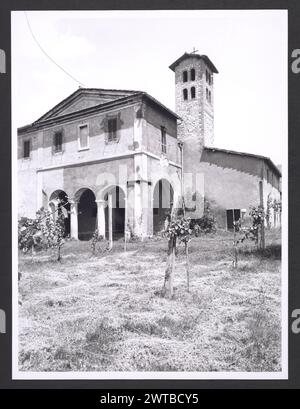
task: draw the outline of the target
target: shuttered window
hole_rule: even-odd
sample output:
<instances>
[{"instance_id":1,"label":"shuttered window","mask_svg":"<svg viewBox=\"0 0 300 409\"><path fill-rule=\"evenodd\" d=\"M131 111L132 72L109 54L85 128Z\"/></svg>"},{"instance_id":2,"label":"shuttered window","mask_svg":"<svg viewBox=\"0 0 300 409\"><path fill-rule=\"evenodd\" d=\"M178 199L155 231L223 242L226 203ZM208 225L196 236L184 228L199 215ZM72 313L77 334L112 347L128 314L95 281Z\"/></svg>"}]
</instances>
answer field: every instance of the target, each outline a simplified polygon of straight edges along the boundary
<instances>
[{"instance_id":1,"label":"shuttered window","mask_svg":"<svg viewBox=\"0 0 300 409\"><path fill-rule=\"evenodd\" d=\"M23 158L30 158L30 140L27 140L23 142Z\"/></svg>"},{"instance_id":2,"label":"shuttered window","mask_svg":"<svg viewBox=\"0 0 300 409\"><path fill-rule=\"evenodd\" d=\"M79 128L79 148L81 149L88 148L88 146L89 140L88 142L89 136L89 132L88 125L80 125Z\"/></svg>"},{"instance_id":3,"label":"shuttered window","mask_svg":"<svg viewBox=\"0 0 300 409\"><path fill-rule=\"evenodd\" d=\"M112 118L108 119L108 141L116 141L117 139L117 118Z\"/></svg>"},{"instance_id":4,"label":"shuttered window","mask_svg":"<svg viewBox=\"0 0 300 409\"><path fill-rule=\"evenodd\" d=\"M55 132L54 137L54 153L57 153L62 152L63 136L62 131L57 131L59 132Z\"/></svg>"}]
</instances>

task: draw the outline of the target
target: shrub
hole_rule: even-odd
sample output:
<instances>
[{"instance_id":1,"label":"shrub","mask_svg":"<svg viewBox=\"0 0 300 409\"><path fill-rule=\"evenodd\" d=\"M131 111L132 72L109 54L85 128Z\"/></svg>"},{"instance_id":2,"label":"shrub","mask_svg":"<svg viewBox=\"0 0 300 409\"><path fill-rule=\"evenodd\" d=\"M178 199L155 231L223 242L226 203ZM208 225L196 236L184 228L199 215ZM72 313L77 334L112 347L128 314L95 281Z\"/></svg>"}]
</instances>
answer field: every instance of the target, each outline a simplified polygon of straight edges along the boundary
<instances>
[{"instance_id":1,"label":"shrub","mask_svg":"<svg viewBox=\"0 0 300 409\"><path fill-rule=\"evenodd\" d=\"M64 242L63 237L64 237L65 229L64 216L62 212L58 212L56 220L53 219L53 215L48 211L43 208L36 212L36 218L34 219L23 217L18 221L18 242L19 248L26 254L30 249L31 251L44 249L57 248L58 252L58 260L62 259L60 254L61 248Z\"/></svg>"},{"instance_id":2,"label":"shrub","mask_svg":"<svg viewBox=\"0 0 300 409\"><path fill-rule=\"evenodd\" d=\"M204 213L202 217L197 219L192 219L190 225L191 227L194 231L195 236L197 237L202 233L206 234L209 233L215 233L216 231L216 220L211 210L211 208L210 203L206 200L205 199L204 206Z\"/></svg>"},{"instance_id":3,"label":"shrub","mask_svg":"<svg viewBox=\"0 0 300 409\"><path fill-rule=\"evenodd\" d=\"M99 235L98 229L96 229L92 236L91 245L92 254L95 255L96 253L97 252L102 254L103 253L111 249L109 247L109 242L107 241L103 235Z\"/></svg>"}]
</instances>

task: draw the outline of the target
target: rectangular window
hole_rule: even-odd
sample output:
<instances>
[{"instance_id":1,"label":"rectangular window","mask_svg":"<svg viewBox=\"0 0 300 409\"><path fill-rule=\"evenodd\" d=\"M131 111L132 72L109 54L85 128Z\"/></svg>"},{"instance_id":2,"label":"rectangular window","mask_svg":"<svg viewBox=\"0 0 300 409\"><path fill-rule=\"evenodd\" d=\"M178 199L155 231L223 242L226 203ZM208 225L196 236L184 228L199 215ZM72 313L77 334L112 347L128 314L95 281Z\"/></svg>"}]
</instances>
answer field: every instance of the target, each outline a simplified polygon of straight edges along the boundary
<instances>
[{"instance_id":1,"label":"rectangular window","mask_svg":"<svg viewBox=\"0 0 300 409\"><path fill-rule=\"evenodd\" d=\"M110 118L112 119L108 119L108 141L116 141L117 139L117 118Z\"/></svg>"},{"instance_id":2,"label":"rectangular window","mask_svg":"<svg viewBox=\"0 0 300 409\"><path fill-rule=\"evenodd\" d=\"M167 153L167 148L166 135L166 131L165 127L161 127L161 149L162 153Z\"/></svg>"},{"instance_id":3,"label":"rectangular window","mask_svg":"<svg viewBox=\"0 0 300 409\"><path fill-rule=\"evenodd\" d=\"M30 158L30 140L27 140L23 142L23 158Z\"/></svg>"},{"instance_id":4,"label":"rectangular window","mask_svg":"<svg viewBox=\"0 0 300 409\"><path fill-rule=\"evenodd\" d=\"M54 153L57 153L62 152L63 135L61 131L57 131L59 132L55 132L54 137Z\"/></svg>"},{"instance_id":5,"label":"rectangular window","mask_svg":"<svg viewBox=\"0 0 300 409\"><path fill-rule=\"evenodd\" d=\"M229 230L233 230L233 223L234 221L238 221L241 217L241 210L239 209L229 209L226 211L227 215L227 229Z\"/></svg>"},{"instance_id":6,"label":"rectangular window","mask_svg":"<svg viewBox=\"0 0 300 409\"><path fill-rule=\"evenodd\" d=\"M79 128L79 149L83 149L88 148L88 140L89 136L88 134L89 130L88 129L88 125L80 125Z\"/></svg>"}]
</instances>

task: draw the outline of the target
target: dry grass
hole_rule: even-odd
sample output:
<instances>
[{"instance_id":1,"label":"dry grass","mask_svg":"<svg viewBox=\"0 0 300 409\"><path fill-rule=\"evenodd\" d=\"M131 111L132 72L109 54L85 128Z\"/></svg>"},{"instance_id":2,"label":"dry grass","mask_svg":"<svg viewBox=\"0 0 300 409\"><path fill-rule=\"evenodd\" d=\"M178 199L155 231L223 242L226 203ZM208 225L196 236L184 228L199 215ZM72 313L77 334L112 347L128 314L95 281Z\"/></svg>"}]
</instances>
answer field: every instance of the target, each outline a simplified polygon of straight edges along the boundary
<instances>
[{"instance_id":1,"label":"dry grass","mask_svg":"<svg viewBox=\"0 0 300 409\"><path fill-rule=\"evenodd\" d=\"M63 251L63 262L56 262L52 253L39 253L33 257L20 255L20 269L22 277L19 283L20 305L19 367L25 371L277 371L281 370L280 355L280 310L281 278L280 255L280 231L268 232L267 239L269 246L265 252L256 252L251 244L242 247L238 269L232 269L232 236L226 233L195 239L190 244L191 285L189 294L186 290L185 261L182 247L178 252L175 276L175 297L171 300L162 298L157 294L163 283L167 243L163 240L148 240L142 243L129 243L127 254L122 251L123 242L117 242L112 253L102 256L92 256L89 242L67 242Z\"/></svg>"}]
</instances>

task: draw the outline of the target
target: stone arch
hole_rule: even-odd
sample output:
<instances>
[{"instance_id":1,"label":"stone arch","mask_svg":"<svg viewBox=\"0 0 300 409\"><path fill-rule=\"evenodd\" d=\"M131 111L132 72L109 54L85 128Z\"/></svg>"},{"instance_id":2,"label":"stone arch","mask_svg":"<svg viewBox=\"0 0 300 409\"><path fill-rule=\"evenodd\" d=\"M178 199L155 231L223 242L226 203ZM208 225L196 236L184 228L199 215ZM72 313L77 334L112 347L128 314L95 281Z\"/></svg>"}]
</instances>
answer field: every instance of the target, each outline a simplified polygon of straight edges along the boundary
<instances>
[{"instance_id":1,"label":"stone arch","mask_svg":"<svg viewBox=\"0 0 300 409\"><path fill-rule=\"evenodd\" d=\"M91 189L87 188L81 188L76 192L74 196L74 200L77 204L77 209L78 231L78 240L91 240L92 236L95 231L97 223L97 210L96 197L94 193Z\"/></svg>"},{"instance_id":2,"label":"stone arch","mask_svg":"<svg viewBox=\"0 0 300 409\"><path fill-rule=\"evenodd\" d=\"M157 233L163 229L166 218L171 215L172 210L174 205L174 189L171 183L166 178L161 178L155 183L153 191L153 233Z\"/></svg>"},{"instance_id":3,"label":"stone arch","mask_svg":"<svg viewBox=\"0 0 300 409\"><path fill-rule=\"evenodd\" d=\"M69 198L67 194L64 190L60 189L58 189L51 193L51 194L49 198L48 206L53 216L53 219L56 220L57 216L57 215L62 214L64 215L64 226L65 228L64 237L66 237L70 235L70 207Z\"/></svg>"},{"instance_id":4,"label":"stone arch","mask_svg":"<svg viewBox=\"0 0 300 409\"><path fill-rule=\"evenodd\" d=\"M101 200L104 204L105 235L106 238L109 238L109 219L111 213L112 216L112 235L114 240L119 238L124 237L125 226L126 214L126 195L123 187L119 185L111 185L104 188L100 195ZM109 205L109 195L111 195L112 208L110 213Z\"/></svg>"}]
</instances>

